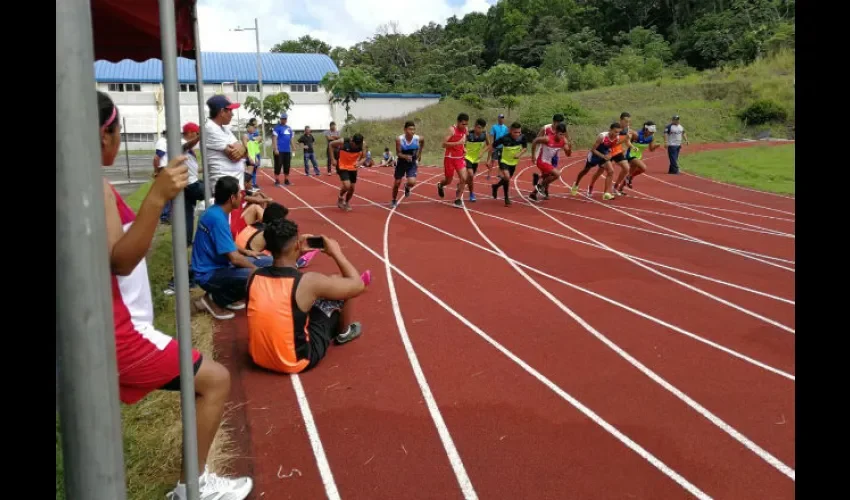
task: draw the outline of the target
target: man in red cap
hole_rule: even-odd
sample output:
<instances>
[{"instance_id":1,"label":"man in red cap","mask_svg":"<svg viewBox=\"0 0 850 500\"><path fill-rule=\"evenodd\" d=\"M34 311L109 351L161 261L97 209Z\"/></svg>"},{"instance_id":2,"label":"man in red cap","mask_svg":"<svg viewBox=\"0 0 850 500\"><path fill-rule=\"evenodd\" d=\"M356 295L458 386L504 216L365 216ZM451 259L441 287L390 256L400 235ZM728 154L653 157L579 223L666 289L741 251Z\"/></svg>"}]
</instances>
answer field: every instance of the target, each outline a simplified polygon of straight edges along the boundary
<instances>
[{"instance_id":1,"label":"man in red cap","mask_svg":"<svg viewBox=\"0 0 850 500\"><path fill-rule=\"evenodd\" d=\"M210 179L210 185L215 185L218 179L224 176L231 176L237 179L241 191L245 188L244 178L247 149L240 140L233 133L230 127L233 116L233 110L239 108L241 104L232 102L224 95L213 95L207 102L209 117L205 124L206 140L206 150L203 154L207 155Z\"/></svg>"}]
</instances>

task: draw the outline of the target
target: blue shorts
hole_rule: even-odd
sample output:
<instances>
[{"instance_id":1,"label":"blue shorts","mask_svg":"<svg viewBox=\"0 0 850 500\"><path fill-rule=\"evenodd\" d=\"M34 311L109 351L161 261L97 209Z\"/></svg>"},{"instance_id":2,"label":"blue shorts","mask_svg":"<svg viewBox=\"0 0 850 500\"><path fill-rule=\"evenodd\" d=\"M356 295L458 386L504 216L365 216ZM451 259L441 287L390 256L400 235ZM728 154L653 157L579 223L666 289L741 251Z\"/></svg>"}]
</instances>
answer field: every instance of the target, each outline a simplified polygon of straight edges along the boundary
<instances>
[{"instance_id":1,"label":"blue shorts","mask_svg":"<svg viewBox=\"0 0 850 500\"><path fill-rule=\"evenodd\" d=\"M557 154L555 155L554 155L551 161L551 165L554 167L557 167L559 158Z\"/></svg>"},{"instance_id":2,"label":"blue shorts","mask_svg":"<svg viewBox=\"0 0 850 500\"><path fill-rule=\"evenodd\" d=\"M397 181L405 177L410 178L416 178L417 174L417 166L416 162L407 162L406 160L398 159L394 171L394 177Z\"/></svg>"}]
</instances>

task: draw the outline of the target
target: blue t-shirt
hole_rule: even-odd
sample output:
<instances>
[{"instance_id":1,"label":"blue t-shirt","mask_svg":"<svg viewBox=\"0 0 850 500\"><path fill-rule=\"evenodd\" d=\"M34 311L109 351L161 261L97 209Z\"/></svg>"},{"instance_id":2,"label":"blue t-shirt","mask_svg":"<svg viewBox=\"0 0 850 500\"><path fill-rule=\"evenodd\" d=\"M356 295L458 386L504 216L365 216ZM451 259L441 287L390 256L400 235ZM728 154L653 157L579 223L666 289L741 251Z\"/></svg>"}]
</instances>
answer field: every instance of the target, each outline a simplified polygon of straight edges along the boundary
<instances>
[{"instance_id":1,"label":"blue t-shirt","mask_svg":"<svg viewBox=\"0 0 850 500\"><path fill-rule=\"evenodd\" d=\"M508 126L503 124L495 123L491 128L490 133L494 138L494 143L504 136L508 134ZM501 145L497 145L497 149L501 148Z\"/></svg>"},{"instance_id":2,"label":"blue t-shirt","mask_svg":"<svg viewBox=\"0 0 850 500\"><path fill-rule=\"evenodd\" d=\"M219 205L214 205L202 214L198 222L192 250L191 266L197 283L206 283L212 275L215 270L231 266L227 254L238 250L231 233L227 215Z\"/></svg>"},{"instance_id":3,"label":"blue t-shirt","mask_svg":"<svg viewBox=\"0 0 850 500\"><path fill-rule=\"evenodd\" d=\"M278 124L273 129L277 142L279 152L291 152L291 142L293 135L293 131L290 126Z\"/></svg>"}]
</instances>

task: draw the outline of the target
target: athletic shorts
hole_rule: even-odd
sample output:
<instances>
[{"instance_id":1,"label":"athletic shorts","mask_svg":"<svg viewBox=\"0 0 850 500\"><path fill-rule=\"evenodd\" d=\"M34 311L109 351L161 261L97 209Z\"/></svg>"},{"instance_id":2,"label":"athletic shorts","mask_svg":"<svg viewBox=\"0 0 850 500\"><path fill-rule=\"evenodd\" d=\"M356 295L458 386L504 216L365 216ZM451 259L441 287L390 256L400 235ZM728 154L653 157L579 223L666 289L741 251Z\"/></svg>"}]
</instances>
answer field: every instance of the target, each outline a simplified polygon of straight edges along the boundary
<instances>
[{"instance_id":1,"label":"athletic shorts","mask_svg":"<svg viewBox=\"0 0 850 500\"><path fill-rule=\"evenodd\" d=\"M557 157L556 155L553 159L552 165L543 161L539 156L536 165L543 175L547 175L554 171Z\"/></svg>"},{"instance_id":2,"label":"athletic shorts","mask_svg":"<svg viewBox=\"0 0 850 500\"><path fill-rule=\"evenodd\" d=\"M501 148L497 148L492 151L492 161L495 161L500 162L501 160L503 150Z\"/></svg>"},{"instance_id":3,"label":"athletic shorts","mask_svg":"<svg viewBox=\"0 0 850 500\"><path fill-rule=\"evenodd\" d=\"M357 170L350 171L348 170L342 170L338 169L337 172L339 176L341 181L348 181L354 185L357 181L357 174L358 174Z\"/></svg>"},{"instance_id":4,"label":"athletic shorts","mask_svg":"<svg viewBox=\"0 0 850 500\"><path fill-rule=\"evenodd\" d=\"M511 178L514 174L516 167L516 165L509 165L504 163L500 161L499 164L499 169L502 170L506 170L510 173L509 174Z\"/></svg>"},{"instance_id":5,"label":"athletic shorts","mask_svg":"<svg viewBox=\"0 0 850 500\"><path fill-rule=\"evenodd\" d=\"M311 308L320 310L324 314L320 315L310 315L313 320L309 326L310 338L308 355L309 363L302 372L306 371L316 366L326 354L329 345L332 339L340 333L340 314L345 301L322 299L320 298L315 301Z\"/></svg>"},{"instance_id":6,"label":"athletic shorts","mask_svg":"<svg viewBox=\"0 0 850 500\"><path fill-rule=\"evenodd\" d=\"M172 338L163 350L154 350L140 361L135 362L129 366L124 366L120 359L118 360L119 380L119 393L121 401L126 404L134 404L155 390L179 390L180 371L178 343ZM194 372L197 373L202 361L202 356L199 351L192 349L192 358L194 365ZM153 331L152 334L165 335L157 331Z\"/></svg>"},{"instance_id":7,"label":"athletic shorts","mask_svg":"<svg viewBox=\"0 0 850 500\"><path fill-rule=\"evenodd\" d=\"M473 162L467 159L465 159L466 167L468 170L472 170L473 174L475 174L479 165L479 163L477 162Z\"/></svg>"},{"instance_id":8,"label":"athletic shorts","mask_svg":"<svg viewBox=\"0 0 850 500\"><path fill-rule=\"evenodd\" d=\"M444 173L446 178L450 179L454 176L455 172L458 172L466 168L466 163L465 158L456 158L444 157Z\"/></svg>"},{"instance_id":9,"label":"athletic shorts","mask_svg":"<svg viewBox=\"0 0 850 500\"><path fill-rule=\"evenodd\" d=\"M612 156L610 161L614 163L619 163L625 161L626 161L625 154L623 153L619 153L613 157Z\"/></svg>"},{"instance_id":10,"label":"athletic shorts","mask_svg":"<svg viewBox=\"0 0 850 500\"><path fill-rule=\"evenodd\" d=\"M394 177L397 181L405 177L408 178L416 178L418 166L417 166L416 162L408 162L404 160L398 160L394 168Z\"/></svg>"}]
</instances>

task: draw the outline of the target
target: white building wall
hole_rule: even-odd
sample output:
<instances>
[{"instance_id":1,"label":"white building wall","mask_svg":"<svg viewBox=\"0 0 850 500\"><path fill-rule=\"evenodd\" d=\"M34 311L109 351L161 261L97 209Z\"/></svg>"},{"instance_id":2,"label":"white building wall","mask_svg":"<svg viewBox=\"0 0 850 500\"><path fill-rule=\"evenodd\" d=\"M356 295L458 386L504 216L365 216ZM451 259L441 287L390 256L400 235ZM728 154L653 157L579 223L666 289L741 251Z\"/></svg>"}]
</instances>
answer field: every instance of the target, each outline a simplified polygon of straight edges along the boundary
<instances>
[{"instance_id":1,"label":"white building wall","mask_svg":"<svg viewBox=\"0 0 850 500\"><path fill-rule=\"evenodd\" d=\"M391 119L401 117L439 102L439 98L431 98L371 97L369 98L361 98L351 104L350 111L356 120L374 120ZM340 124L344 124L346 115L344 107L340 105L334 105L334 120Z\"/></svg>"}]
</instances>

